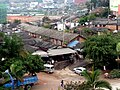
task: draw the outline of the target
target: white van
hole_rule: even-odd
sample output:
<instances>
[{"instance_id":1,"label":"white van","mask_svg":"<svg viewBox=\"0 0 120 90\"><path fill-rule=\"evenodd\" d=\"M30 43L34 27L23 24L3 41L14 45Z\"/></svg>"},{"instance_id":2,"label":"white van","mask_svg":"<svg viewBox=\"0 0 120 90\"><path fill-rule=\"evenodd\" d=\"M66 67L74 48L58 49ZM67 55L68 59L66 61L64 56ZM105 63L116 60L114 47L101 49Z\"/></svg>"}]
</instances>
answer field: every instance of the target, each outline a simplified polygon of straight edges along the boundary
<instances>
[{"instance_id":1,"label":"white van","mask_svg":"<svg viewBox=\"0 0 120 90\"><path fill-rule=\"evenodd\" d=\"M53 73L54 71L54 65L48 64L44 64L45 69L43 70L48 73Z\"/></svg>"}]
</instances>

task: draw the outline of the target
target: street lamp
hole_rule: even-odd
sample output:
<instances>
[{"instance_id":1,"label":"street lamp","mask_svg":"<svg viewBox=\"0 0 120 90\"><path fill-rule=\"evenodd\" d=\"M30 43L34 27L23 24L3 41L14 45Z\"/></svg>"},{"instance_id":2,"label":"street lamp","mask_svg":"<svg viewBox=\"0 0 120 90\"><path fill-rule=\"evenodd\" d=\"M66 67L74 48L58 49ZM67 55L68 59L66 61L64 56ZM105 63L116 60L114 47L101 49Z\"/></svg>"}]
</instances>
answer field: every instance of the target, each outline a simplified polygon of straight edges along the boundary
<instances>
[{"instance_id":1,"label":"street lamp","mask_svg":"<svg viewBox=\"0 0 120 90\"><path fill-rule=\"evenodd\" d=\"M4 73L8 74L12 83L12 88L10 89L14 90L14 80L10 73L9 72L8 68Z\"/></svg>"}]
</instances>

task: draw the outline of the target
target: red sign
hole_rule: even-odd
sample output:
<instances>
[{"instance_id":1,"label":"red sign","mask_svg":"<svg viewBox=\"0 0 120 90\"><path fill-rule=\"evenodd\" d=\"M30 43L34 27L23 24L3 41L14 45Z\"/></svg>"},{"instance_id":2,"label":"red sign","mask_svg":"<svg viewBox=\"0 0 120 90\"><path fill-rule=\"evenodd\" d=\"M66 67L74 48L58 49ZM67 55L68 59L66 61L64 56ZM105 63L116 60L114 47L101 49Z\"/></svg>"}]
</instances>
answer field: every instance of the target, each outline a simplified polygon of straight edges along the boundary
<instances>
[{"instance_id":1,"label":"red sign","mask_svg":"<svg viewBox=\"0 0 120 90\"><path fill-rule=\"evenodd\" d=\"M120 15L120 3L118 6L118 15Z\"/></svg>"}]
</instances>

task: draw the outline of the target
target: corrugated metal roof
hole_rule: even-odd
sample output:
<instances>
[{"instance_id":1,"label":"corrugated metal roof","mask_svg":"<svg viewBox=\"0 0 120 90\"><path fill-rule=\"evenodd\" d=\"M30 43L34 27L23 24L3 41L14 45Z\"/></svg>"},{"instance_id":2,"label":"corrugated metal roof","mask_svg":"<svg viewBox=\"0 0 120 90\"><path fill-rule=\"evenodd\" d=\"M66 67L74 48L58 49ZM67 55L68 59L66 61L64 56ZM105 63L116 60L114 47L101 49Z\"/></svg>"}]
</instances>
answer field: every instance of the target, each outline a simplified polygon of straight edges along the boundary
<instances>
[{"instance_id":1,"label":"corrugated metal roof","mask_svg":"<svg viewBox=\"0 0 120 90\"><path fill-rule=\"evenodd\" d=\"M77 45L77 44L80 42L76 40L71 42L66 46L70 47L73 47Z\"/></svg>"},{"instance_id":2,"label":"corrugated metal roof","mask_svg":"<svg viewBox=\"0 0 120 90\"><path fill-rule=\"evenodd\" d=\"M60 49L55 49L49 50L47 51L49 56L54 56L67 54L71 54L76 52L76 51L69 48L62 48Z\"/></svg>"}]
</instances>

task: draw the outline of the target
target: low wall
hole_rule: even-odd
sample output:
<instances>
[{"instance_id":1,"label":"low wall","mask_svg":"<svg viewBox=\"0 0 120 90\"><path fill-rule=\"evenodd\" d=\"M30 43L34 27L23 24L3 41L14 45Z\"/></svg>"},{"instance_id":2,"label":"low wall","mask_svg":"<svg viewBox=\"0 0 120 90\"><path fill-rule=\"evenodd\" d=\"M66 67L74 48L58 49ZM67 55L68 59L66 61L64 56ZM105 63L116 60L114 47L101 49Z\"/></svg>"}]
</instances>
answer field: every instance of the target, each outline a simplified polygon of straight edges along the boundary
<instances>
[{"instance_id":1,"label":"low wall","mask_svg":"<svg viewBox=\"0 0 120 90\"><path fill-rule=\"evenodd\" d=\"M55 70L59 70L63 69L69 65L71 65L71 64L69 60L64 60L66 61L56 62L55 65Z\"/></svg>"}]
</instances>

